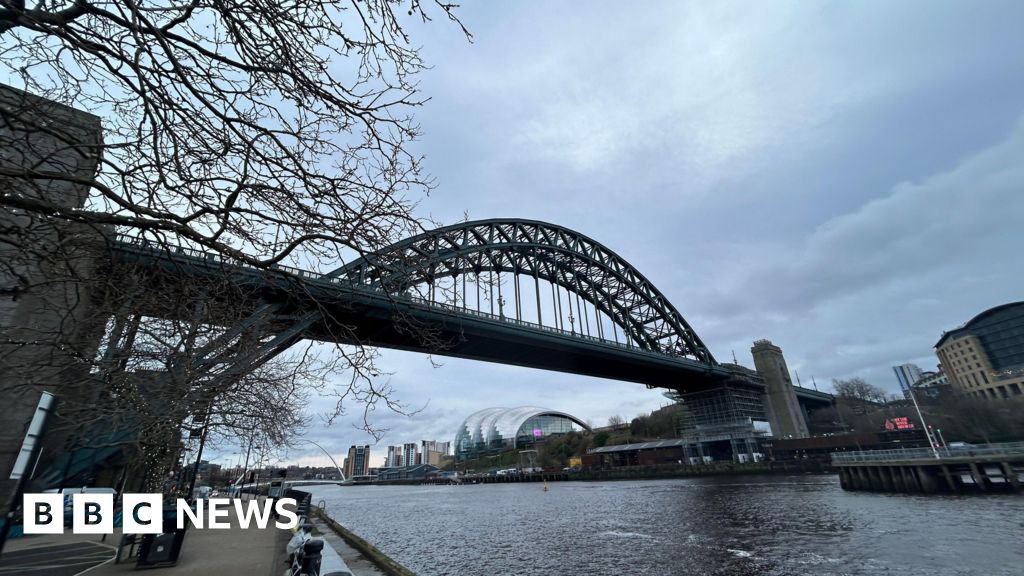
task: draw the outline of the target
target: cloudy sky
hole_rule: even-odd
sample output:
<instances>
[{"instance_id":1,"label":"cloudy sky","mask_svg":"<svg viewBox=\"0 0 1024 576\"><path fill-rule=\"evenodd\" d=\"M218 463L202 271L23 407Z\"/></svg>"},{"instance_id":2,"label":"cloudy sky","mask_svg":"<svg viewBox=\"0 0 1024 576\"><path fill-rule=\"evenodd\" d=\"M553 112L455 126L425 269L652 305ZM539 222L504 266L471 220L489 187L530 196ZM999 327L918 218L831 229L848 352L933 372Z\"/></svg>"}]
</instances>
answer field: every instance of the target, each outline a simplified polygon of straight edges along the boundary
<instances>
[{"instance_id":1,"label":"cloudy sky","mask_svg":"<svg viewBox=\"0 0 1024 576\"><path fill-rule=\"evenodd\" d=\"M1017 2L745 2L581 3L477 2L459 10L475 37L472 44L439 18L429 25L411 27L432 69L422 75L421 87L431 101L416 113L425 134L418 145L440 187L422 203L421 213L451 223L461 218L522 217L562 224L602 242L632 263L670 298L719 359L749 365L752 340L767 338L783 348L791 370L824 388L835 378L861 376L893 393L899 388L889 366L909 361L934 370L933 344L942 333L992 305L1021 299L1024 199L1024 4ZM425 439L450 440L464 416L483 407L534 404L569 412L601 426L614 414L630 418L666 403L660 393L634 384L451 359L436 367L423 355L385 351L382 360L400 401L424 410L408 418L376 411L375 423L392 429L374 449L377 464L389 445ZM328 428L314 424L308 435L336 454L373 440L343 420ZM325 466L327 459L312 451L291 450L288 460Z\"/></svg>"}]
</instances>

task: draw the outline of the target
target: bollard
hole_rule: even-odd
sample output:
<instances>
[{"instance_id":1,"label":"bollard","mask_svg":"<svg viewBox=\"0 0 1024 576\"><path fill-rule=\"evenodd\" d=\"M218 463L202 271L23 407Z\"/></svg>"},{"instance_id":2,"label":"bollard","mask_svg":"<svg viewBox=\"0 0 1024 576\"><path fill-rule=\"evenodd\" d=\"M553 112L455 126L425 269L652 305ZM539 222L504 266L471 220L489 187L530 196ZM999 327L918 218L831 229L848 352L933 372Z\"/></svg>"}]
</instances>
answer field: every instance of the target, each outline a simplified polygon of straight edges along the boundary
<instances>
[{"instance_id":1,"label":"bollard","mask_svg":"<svg viewBox=\"0 0 1024 576\"><path fill-rule=\"evenodd\" d=\"M324 544L323 540L317 539L311 539L304 543L302 549L302 557L300 567L300 574L318 575L320 572L320 568L322 556L321 554Z\"/></svg>"}]
</instances>

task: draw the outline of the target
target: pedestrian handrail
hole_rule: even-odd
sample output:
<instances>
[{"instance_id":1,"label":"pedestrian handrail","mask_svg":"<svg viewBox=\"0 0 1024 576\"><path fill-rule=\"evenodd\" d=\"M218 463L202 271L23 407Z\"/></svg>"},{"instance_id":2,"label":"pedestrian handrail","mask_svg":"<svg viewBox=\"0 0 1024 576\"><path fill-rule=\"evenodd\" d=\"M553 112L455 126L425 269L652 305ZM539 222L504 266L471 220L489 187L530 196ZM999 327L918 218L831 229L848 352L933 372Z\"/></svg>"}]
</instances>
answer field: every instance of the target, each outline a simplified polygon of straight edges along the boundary
<instances>
[{"instance_id":1,"label":"pedestrian handrail","mask_svg":"<svg viewBox=\"0 0 1024 576\"><path fill-rule=\"evenodd\" d=\"M937 458L965 458L981 456L1024 456L1024 442L1010 442L969 446L941 447L934 450L930 448L836 452L831 455L833 464L850 463L870 463L919 460L924 461L933 460Z\"/></svg>"}]
</instances>

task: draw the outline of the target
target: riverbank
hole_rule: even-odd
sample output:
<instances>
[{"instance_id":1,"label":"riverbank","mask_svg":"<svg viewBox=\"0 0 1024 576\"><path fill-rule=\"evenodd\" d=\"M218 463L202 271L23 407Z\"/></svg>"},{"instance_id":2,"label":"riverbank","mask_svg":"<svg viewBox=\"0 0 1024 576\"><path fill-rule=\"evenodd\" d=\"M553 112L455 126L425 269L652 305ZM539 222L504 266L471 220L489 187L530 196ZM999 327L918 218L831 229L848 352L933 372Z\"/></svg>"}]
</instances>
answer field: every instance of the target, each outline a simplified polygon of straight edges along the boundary
<instances>
[{"instance_id":1,"label":"riverbank","mask_svg":"<svg viewBox=\"0 0 1024 576\"><path fill-rule=\"evenodd\" d=\"M472 474L440 478L358 482L354 485L404 486L409 485L442 485L467 483L482 484L496 484L534 482L629 480L687 478L728 475L817 474L833 474L837 472L826 464L815 460L793 460L795 461L747 463L717 462L697 465L681 464L668 464L603 468L593 468L569 472L545 472L497 475Z\"/></svg>"},{"instance_id":2,"label":"riverbank","mask_svg":"<svg viewBox=\"0 0 1024 576\"><path fill-rule=\"evenodd\" d=\"M312 513L312 519L318 531L325 537L329 531L341 540L342 546L334 546L349 565L355 575L362 576L371 576L379 574L386 576L416 576L415 574L359 536L341 525L322 510L314 509ZM350 548L352 554L346 554L346 547Z\"/></svg>"},{"instance_id":3,"label":"riverbank","mask_svg":"<svg viewBox=\"0 0 1024 576\"><path fill-rule=\"evenodd\" d=\"M824 464L814 460L803 460L799 461L746 463L742 464L729 462L694 465L677 464L617 467L613 468L583 470L574 474L570 479L582 481L627 480L691 478L714 476L747 475L833 474L835 472Z\"/></svg>"}]
</instances>

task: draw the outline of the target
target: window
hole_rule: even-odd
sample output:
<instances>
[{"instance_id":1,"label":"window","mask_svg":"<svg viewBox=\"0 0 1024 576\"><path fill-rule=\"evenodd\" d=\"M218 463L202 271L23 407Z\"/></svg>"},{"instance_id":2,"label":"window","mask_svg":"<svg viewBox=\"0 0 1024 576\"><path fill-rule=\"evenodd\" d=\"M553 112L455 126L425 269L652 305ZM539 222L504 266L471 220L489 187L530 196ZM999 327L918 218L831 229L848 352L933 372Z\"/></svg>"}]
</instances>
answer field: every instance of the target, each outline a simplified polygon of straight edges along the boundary
<instances>
[{"instance_id":1,"label":"window","mask_svg":"<svg viewBox=\"0 0 1024 576\"><path fill-rule=\"evenodd\" d=\"M985 384L989 384L989 381L986 374L983 371L981 374L983 380Z\"/></svg>"}]
</instances>

